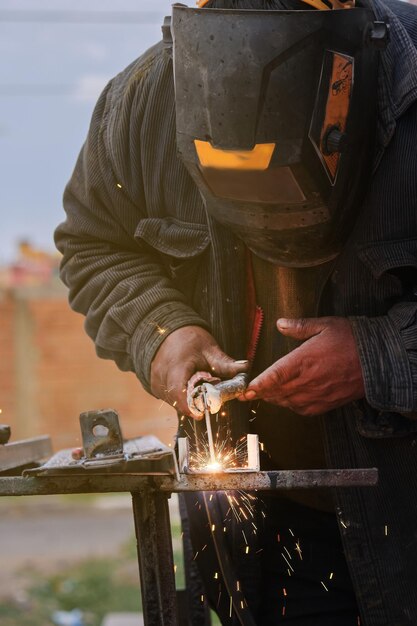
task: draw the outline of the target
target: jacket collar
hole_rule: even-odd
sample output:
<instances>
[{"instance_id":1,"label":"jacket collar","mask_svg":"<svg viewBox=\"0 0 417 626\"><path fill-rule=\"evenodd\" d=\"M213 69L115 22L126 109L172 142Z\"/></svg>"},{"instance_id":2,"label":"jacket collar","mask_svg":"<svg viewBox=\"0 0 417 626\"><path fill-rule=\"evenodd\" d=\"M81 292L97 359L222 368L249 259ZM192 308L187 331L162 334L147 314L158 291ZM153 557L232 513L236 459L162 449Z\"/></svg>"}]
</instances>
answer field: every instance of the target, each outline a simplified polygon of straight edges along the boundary
<instances>
[{"instance_id":1,"label":"jacket collar","mask_svg":"<svg viewBox=\"0 0 417 626\"><path fill-rule=\"evenodd\" d=\"M390 26L390 41L386 49L382 52L379 70L378 89L378 121L377 136L380 148L386 148L394 133L397 119L417 100L417 49L406 29L392 10L380 0L373 0L373 7L377 20L388 21Z\"/></svg>"}]
</instances>

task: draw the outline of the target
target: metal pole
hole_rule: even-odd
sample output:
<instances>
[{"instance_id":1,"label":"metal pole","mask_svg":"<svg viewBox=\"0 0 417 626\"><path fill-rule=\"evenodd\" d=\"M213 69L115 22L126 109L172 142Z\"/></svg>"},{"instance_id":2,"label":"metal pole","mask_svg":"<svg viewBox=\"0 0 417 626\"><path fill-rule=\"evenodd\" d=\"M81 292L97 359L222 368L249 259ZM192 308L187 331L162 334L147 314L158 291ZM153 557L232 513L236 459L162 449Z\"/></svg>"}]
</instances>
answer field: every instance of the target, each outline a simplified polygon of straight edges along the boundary
<instances>
[{"instance_id":1,"label":"metal pole","mask_svg":"<svg viewBox=\"0 0 417 626\"><path fill-rule=\"evenodd\" d=\"M155 491L150 489L140 493L132 493L132 498L141 586L144 621L145 626L178 626L176 603L175 577L169 512L168 503L169 494Z\"/></svg>"},{"instance_id":2,"label":"metal pole","mask_svg":"<svg viewBox=\"0 0 417 626\"><path fill-rule=\"evenodd\" d=\"M357 487L371 487L378 484L378 470L374 468L365 469L321 470L290 470L250 473L222 474L218 473L201 475L193 474L182 475L179 481L173 477L165 475L99 474L84 472L84 474L43 475L38 477L0 477L0 496L46 495L74 493L142 492L153 488L163 493L203 491L266 491L283 490L299 488L306 489L328 487L348 488Z\"/></svg>"}]
</instances>

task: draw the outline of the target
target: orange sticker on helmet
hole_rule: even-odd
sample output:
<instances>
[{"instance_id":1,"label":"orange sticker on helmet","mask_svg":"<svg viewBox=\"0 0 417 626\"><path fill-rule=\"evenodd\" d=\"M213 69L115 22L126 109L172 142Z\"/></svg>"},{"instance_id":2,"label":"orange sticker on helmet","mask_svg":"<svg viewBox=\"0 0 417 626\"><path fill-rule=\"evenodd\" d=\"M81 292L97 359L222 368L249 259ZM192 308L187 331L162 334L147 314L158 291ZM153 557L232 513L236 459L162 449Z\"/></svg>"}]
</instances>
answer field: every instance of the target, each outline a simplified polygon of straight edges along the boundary
<instances>
[{"instance_id":1,"label":"orange sticker on helmet","mask_svg":"<svg viewBox=\"0 0 417 626\"><path fill-rule=\"evenodd\" d=\"M325 136L331 128L336 128L342 133L346 130L347 116L348 118L353 81L353 59L337 53L333 53L333 64L326 105L324 121L321 132L320 143L322 156L332 180L335 180L341 155L338 151L331 154L325 154L322 144Z\"/></svg>"}]
</instances>

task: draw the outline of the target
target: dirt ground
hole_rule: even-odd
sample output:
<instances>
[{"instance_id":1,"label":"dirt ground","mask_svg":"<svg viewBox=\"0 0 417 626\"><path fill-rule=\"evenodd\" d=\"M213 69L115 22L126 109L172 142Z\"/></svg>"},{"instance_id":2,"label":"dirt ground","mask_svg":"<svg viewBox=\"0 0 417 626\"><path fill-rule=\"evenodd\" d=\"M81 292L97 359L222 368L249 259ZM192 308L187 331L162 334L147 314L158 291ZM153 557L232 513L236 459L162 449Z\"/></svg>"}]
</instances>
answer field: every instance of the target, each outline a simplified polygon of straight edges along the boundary
<instances>
[{"instance_id":1,"label":"dirt ground","mask_svg":"<svg viewBox=\"0 0 417 626\"><path fill-rule=\"evenodd\" d=\"M134 533L133 519L129 495L104 496L93 500L64 497L32 498L9 498L0 500L0 599L11 598L20 601L29 583L33 578L33 572L46 573L56 572L89 557L103 557L116 555Z\"/></svg>"}]
</instances>

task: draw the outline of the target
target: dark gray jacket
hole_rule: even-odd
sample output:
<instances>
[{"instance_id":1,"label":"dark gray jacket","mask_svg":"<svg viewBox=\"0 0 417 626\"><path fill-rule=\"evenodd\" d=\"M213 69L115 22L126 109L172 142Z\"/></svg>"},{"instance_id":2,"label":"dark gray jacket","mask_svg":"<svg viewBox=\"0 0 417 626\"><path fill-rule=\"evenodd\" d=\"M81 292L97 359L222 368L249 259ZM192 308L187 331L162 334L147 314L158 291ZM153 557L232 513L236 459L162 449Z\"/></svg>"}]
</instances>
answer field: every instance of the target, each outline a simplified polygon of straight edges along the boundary
<instances>
[{"instance_id":1,"label":"dark gray jacket","mask_svg":"<svg viewBox=\"0 0 417 626\"><path fill-rule=\"evenodd\" d=\"M159 43L109 83L94 111L90 132L64 196L67 219L56 231L57 246L63 253L62 278L69 287L71 307L86 315L86 330L93 339L99 356L115 360L121 369L134 371L148 391L152 357L166 336L157 331L163 328L169 331L194 323L210 330L228 354L240 359L245 356L244 336L245 250L240 242L206 216L199 193L176 155L174 97L171 58ZM375 169L357 226L338 261L322 299L320 314L349 316L353 322L366 384L366 401L349 405L323 418L329 467L379 467L381 484L376 488L335 492L343 539L365 626L417 626L417 420L417 246L417 8L392 0L385 4L375 1L376 14L390 18L392 41L382 56L379 82L378 146L375 157ZM241 406L234 422L246 428Z\"/></svg>"}]
</instances>

